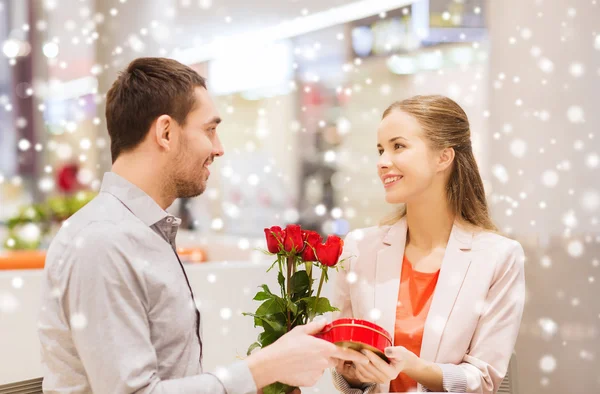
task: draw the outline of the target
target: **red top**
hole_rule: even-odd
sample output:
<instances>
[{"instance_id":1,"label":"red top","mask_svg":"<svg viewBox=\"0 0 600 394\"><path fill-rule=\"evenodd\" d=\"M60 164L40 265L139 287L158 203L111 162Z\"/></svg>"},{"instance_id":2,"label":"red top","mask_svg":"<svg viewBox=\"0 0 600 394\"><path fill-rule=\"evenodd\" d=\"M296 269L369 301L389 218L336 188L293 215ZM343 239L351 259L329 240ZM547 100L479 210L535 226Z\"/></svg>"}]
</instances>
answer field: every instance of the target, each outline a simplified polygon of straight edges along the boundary
<instances>
[{"instance_id":1,"label":"red top","mask_svg":"<svg viewBox=\"0 0 600 394\"><path fill-rule=\"evenodd\" d=\"M408 259L404 256L403 261L400 287L396 312L396 318L394 334L394 346L402 346L419 356L421 348L423 334L425 322L429 311L435 288L439 277L439 270L433 273L425 273L413 270L412 266ZM390 388L390 392L401 392L416 391L417 386L417 382L409 377L405 373L400 373L396 379L391 382Z\"/></svg>"}]
</instances>

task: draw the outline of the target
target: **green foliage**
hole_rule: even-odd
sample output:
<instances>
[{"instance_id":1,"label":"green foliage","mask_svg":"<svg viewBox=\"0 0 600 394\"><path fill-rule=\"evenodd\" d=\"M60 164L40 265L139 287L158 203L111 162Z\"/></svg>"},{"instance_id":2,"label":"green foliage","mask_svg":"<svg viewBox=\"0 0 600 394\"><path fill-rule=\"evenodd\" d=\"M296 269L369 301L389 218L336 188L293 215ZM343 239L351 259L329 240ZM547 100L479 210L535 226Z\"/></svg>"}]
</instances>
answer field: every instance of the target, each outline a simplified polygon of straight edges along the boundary
<instances>
[{"instance_id":1,"label":"green foliage","mask_svg":"<svg viewBox=\"0 0 600 394\"><path fill-rule=\"evenodd\" d=\"M269 269L279 267L277 276L280 294L273 293L264 283L254 297L255 301L262 302L254 313L244 313L245 316L250 316L254 318L254 326L262 328L262 332L258 336L257 341L250 345L246 354L250 355L253 351L270 345L296 326L305 324L317 316L330 312L338 311L338 309L332 306L327 298L320 297L320 292L323 282L327 280L327 267L315 262L308 263L303 261L300 256L293 253L288 254L282 253L276 255L277 259ZM262 389L265 394L283 394L291 392L294 388L279 382L277 382ZM314 295L312 274L315 267L322 269L318 292ZM304 269L298 270L299 267L305 267L309 270ZM288 271L288 265L292 266Z\"/></svg>"}]
</instances>

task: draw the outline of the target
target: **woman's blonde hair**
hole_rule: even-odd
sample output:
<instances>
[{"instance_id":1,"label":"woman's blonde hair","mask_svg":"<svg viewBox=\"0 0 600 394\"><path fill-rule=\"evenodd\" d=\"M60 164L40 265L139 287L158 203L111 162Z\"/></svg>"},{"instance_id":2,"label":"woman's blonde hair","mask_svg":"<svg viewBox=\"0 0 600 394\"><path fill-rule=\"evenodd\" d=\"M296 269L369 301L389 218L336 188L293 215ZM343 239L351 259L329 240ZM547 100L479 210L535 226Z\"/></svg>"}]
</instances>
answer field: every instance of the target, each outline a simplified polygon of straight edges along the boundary
<instances>
[{"instance_id":1,"label":"woman's blonde hair","mask_svg":"<svg viewBox=\"0 0 600 394\"><path fill-rule=\"evenodd\" d=\"M448 202L456 217L467 223L483 229L494 231L498 230L490 218L483 184L473 152L470 137L470 128L468 118L463 109L454 101L444 96L438 95L429 95L425 96L415 96L411 98L393 103L384 111L382 119L386 117L395 111L402 111L416 118L423 130L426 139L432 149L439 150L452 147L455 152L455 156L451 174L446 188ZM406 215L406 207L402 206L398 211L383 220L381 224L390 225L395 223Z\"/></svg>"}]
</instances>

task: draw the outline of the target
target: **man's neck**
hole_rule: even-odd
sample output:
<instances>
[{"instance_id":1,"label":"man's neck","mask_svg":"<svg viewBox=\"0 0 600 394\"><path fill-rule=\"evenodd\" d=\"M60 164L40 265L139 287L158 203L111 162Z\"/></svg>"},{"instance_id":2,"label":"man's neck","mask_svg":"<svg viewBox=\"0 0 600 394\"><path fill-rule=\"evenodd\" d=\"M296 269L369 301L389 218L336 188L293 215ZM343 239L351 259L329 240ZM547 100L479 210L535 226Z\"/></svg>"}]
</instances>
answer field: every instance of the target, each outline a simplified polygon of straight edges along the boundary
<instances>
[{"instance_id":1,"label":"man's neck","mask_svg":"<svg viewBox=\"0 0 600 394\"><path fill-rule=\"evenodd\" d=\"M139 188L155 201L164 211L173 203L175 199L169 191L168 183L163 181L162 173L155 168L157 167L147 160L139 160L130 156L124 156L118 158L112 166L112 172L120 176Z\"/></svg>"}]
</instances>

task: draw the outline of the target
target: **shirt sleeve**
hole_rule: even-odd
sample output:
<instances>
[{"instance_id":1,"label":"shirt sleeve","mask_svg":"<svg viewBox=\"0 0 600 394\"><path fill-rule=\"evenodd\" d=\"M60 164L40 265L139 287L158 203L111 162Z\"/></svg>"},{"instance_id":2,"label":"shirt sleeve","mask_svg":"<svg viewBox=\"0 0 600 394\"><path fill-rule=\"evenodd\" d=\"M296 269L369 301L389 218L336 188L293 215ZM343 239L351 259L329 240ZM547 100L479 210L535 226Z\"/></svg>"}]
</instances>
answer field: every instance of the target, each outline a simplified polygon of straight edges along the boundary
<instances>
[{"instance_id":1,"label":"shirt sleeve","mask_svg":"<svg viewBox=\"0 0 600 394\"><path fill-rule=\"evenodd\" d=\"M68 247L63 258L72 260L69 265L71 270L65 296L63 308L70 326L73 342L83 365L92 391L99 393L179 393L183 394L192 393L240 394L255 393L257 389L247 363L241 361L213 374L208 373L176 379L162 380L157 373L157 357L151 341L146 288L143 279L130 260L133 249L126 238L115 232L97 232L84 235L82 243Z\"/></svg>"}]
</instances>

